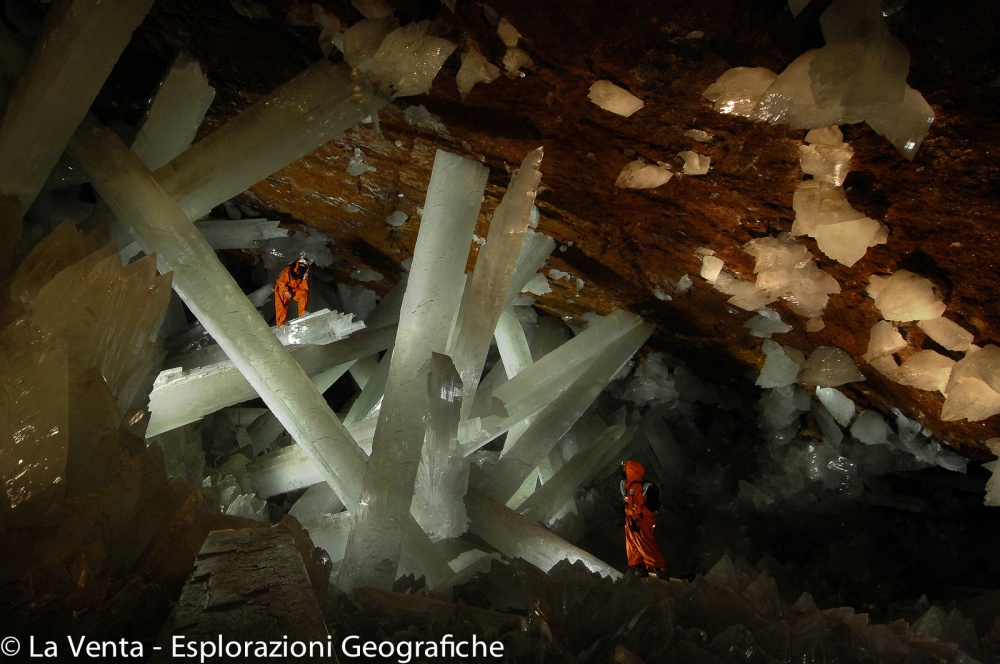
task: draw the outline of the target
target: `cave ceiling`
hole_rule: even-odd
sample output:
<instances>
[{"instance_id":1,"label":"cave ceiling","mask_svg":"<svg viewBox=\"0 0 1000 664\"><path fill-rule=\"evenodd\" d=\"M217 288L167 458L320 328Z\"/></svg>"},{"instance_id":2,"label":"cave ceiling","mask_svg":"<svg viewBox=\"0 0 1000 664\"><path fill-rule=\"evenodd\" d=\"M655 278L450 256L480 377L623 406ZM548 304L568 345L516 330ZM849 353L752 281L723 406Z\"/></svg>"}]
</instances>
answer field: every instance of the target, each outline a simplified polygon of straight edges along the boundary
<instances>
[{"instance_id":1,"label":"cave ceiling","mask_svg":"<svg viewBox=\"0 0 1000 664\"><path fill-rule=\"evenodd\" d=\"M401 20L434 19L437 32L459 45L426 95L397 101L379 115L380 130L364 124L249 189L242 200L289 223L311 226L329 235L339 262L329 269L345 283L359 267L379 272L384 280L365 284L384 293L402 273L401 262L412 255L423 196L437 148L485 161L491 174L476 234L483 236L510 175L530 150L544 146L539 230L559 243L547 265L584 280L581 291L566 280L552 280L553 292L539 298L536 307L554 315L578 317L625 307L657 323L652 346L687 360L700 374L737 389L750 385L764 360L760 340L743 327L752 314L734 308L700 276L699 247L712 248L732 273L753 280L753 258L740 248L748 241L791 229L792 195L801 179L798 150L806 132L718 114L701 94L720 74L734 66L761 66L779 72L805 50L823 45L817 16L829 2L815 0L795 18L783 0L740 0L629 2L598 0L538 2L492 0L489 6L521 32L520 46L533 61L520 75L478 84L462 101L455 82L460 52L474 46L497 65L506 51L480 2L459 1L454 12L436 1L389 0ZM943 292L948 317L975 334L975 344L1000 343L997 296L1000 117L1000 4L987 0L953 3L896 0L886 23L911 54L909 84L925 96L937 118L912 162L864 124L841 126L855 153L845 187L851 205L890 228L889 243L874 247L851 268L827 259L809 237L799 239L841 286L823 312L824 329L807 333L804 320L778 301L772 305L794 329L776 340L807 353L820 345L840 346L856 358L867 379L842 389L863 407L886 412L894 405L964 454L981 461L993 458L984 441L998 435L999 415L982 422L941 422L941 395L894 384L862 361L871 326L882 318L864 291L870 276L906 269L932 280ZM307 6L290 0L157 0L98 99L95 110L105 122L136 123L161 73L180 49L199 60L218 95L200 132L204 136L321 57L318 27L286 25L286 16ZM676 176L657 189L629 190L614 187L619 171L636 156L683 170L679 152L692 149L711 157L711 170L704 176ZM589 85L605 78L641 97L646 106L627 119L603 110L588 100ZM445 132L406 122L404 109L422 103L444 126ZM348 24L363 18L349 2L325 0L319 4ZM915 324L902 324L912 351L936 347ZM353 177L345 169L356 148L376 170ZM674 294L674 285L686 273L695 281L689 293ZM396 209L410 216L400 227L388 226L385 218ZM684 135L693 128L711 133L711 142L698 142ZM669 301L654 296L656 289L673 295Z\"/></svg>"}]
</instances>

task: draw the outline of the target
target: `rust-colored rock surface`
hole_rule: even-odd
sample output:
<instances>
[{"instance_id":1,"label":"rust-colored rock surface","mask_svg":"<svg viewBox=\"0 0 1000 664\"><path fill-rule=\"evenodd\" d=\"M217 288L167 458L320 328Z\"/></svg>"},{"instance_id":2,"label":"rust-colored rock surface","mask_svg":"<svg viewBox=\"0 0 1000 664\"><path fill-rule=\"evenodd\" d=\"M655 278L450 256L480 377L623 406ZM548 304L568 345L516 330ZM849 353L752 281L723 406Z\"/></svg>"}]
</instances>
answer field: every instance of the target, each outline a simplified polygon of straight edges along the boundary
<instances>
[{"instance_id":1,"label":"rust-colored rock surface","mask_svg":"<svg viewBox=\"0 0 1000 664\"><path fill-rule=\"evenodd\" d=\"M364 266L386 276L373 286L385 292L400 274L399 262L411 255L435 149L445 149L484 160L492 171L477 233L483 236L509 175L529 150L544 145L539 229L566 248L555 252L548 265L585 280L582 291L559 280L537 306L560 317L627 307L658 323L653 345L688 359L697 371L720 382L741 384L764 363L759 341L742 326L752 314L733 308L699 276L698 247L712 248L734 274L753 279L753 259L740 248L749 240L790 230L792 195L801 177L797 152L806 132L717 114L700 93L731 66L763 66L779 72L805 50L823 45L817 17L828 2L816 0L794 19L783 0L642 3L491 0L489 8L521 32L520 46L534 61L520 76L503 76L460 99L455 82L461 52L473 46L498 65L506 50L481 3L459 1L455 13L436 1L390 1L403 19L435 19L438 33L460 44L425 97L398 101L379 117L380 130L365 124L253 187L244 197L256 206L327 233L344 264L334 269L339 279ZM807 334L804 321L778 302L774 306L795 329L778 340L807 352L820 345L836 345L853 354L868 379L846 390L862 406L886 412L894 405L965 455L978 460L993 458L982 443L998 434L998 416L979 423L940 421L942 395L895 385L861 360L871 327L881 316L864 290L870 276L906 268L932 280L944 293L948 317L974 333L978 345L999 342L1000 311L995 293L1000 237L997 228L1000 139L1000 88L992 86L1000 71L1000 6L987 0L954 4L913 0L887 18L887 25L912 54L909 83L926 97L937 117L915 159L910 162L864 124L841 128L855 153L845 187L853 206L890 227L889 239L849 269L826 258L809 238L799 238L843 288L823 311L824 329ZM320 57L318 28L286 25L285 17L309 5L285 0L233 3L221 0L157 2L98 103L105 118L133 119L150 93L142 85L181 48L201 61L219 94L202 131L204 135ZM678 152L692 149L713 158L705 176L677 176L654 190L619 190L613 183L625 164L637 157L683 169ZM591 83L609 79L641 98L646 106L627 119L604 111L586 98ZM446 132L408 124L402 111L422 103L443 122ZM319 3L349 24L362 17L347 1ZM344 170L356 147L375 170L355 178ZM911 352L935 347L914 324L904 324ZM265 7L270 18L246 18L232 7ZM674 284L687 273L695 280L690 293L673 295ZM389 226L384 219L396 209L410 216L400 227ZM692 128L707 131L713 139L701 143L683 135ZM668 302L653 296L655 288L674 296Z\"/></svg>"}]
</instances>

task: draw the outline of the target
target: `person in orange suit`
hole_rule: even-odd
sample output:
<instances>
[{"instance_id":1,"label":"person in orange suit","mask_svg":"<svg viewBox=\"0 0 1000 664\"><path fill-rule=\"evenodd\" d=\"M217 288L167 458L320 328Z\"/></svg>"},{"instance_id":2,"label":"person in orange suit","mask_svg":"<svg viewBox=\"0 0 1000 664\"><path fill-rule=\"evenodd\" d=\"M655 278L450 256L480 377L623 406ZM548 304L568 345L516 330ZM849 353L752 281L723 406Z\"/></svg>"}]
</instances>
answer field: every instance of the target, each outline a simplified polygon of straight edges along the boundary
<instances>
[{"instance_id":1,"label":"person in orange suit","mask_svg":"<svg viewBox=\"0 0 1000 664\"><path fill-rule=\"evenodd\" d=\"M645 469L639 462L632 460L622 462L622 472L623 478L620 483L625 515L625 539L628 564L637 576L645 577L651 574L657 577L667 578L664 559L655 541L655 514L647 505L650 490L655 490L650 482L644 482Z\"/></svg>"},{"instance_id":2,"label":"person in orange suit","mask_svg":"<svg viewBox=\"0 0 1000 664\"><path fill-rule=\"evenodd\" d=\"M289 302L294 299L298 306L298 316L305 316L308 312L309 288L308 277L311 266L309 262L304 256L286 266L276 281L274 295L276 322L278 327L284 325L287 319Z\"/></svg>"}]
</instances>

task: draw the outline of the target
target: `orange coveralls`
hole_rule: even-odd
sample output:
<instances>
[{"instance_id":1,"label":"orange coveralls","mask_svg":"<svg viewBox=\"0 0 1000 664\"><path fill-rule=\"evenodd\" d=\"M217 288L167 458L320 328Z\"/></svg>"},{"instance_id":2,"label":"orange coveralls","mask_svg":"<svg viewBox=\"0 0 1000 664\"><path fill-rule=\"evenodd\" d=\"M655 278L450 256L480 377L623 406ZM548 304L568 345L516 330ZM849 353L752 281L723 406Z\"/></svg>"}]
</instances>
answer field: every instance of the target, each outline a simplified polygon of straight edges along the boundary
<instances>
[{"instance_id":1,"label":"orange coveralls","mask_svg":"<svg viewBox=\"0 0 1000 664\"><path fill-rule=\"evenodd\" d=\"M646 507L646 487L643 481L645 470L641 464L633 460L623 462L625 478L620 485L625 511L625 538L628 566L663 573L665 566L664 559L655 541L654 535L655 525L655 514Z\"/></svg>"},{"instance_id":2,"label":"orange coveralls","mask_svg":"<svg viewBox=\"0 0 1000 664\"><path fill-rule=\"evenodd\" d=\"M300 317L308 313L309 288L308 281L308 274L310 267L306 262L296 261L285 268L276 281L274 297L276 318L278 328L285 324L288 312L288 304L293 298L298 305L298 313Z\"/></svg>"}]
</instances>

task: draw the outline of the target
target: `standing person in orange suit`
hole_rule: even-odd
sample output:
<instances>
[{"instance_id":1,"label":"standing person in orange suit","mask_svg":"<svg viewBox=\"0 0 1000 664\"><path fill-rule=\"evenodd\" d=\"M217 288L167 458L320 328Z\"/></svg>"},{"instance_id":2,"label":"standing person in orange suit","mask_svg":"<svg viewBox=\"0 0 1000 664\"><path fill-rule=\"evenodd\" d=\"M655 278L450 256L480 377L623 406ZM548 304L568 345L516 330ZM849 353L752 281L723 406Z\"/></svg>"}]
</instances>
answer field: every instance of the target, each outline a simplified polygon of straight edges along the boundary
<instances>
[{"instance_id":1,"label":"standing person in orange suit","mask_svg":"<svg viewBox=\"0 0 1000 664\"><path fill-rule=\"evenodd\" d=\"M298 260L286 266L276 281L274 295L276 322L278 328L285 324L288 313L288 303L294 299L298 306L298 317L305 316L308 312L309 288L308 277L311 266L308 260L301 256Z\"/></svg>"},{"instance_id":2,"label":"standing person in orange suit","mask_svg":"<svg viewBox=\"0 0 1000 664\"><path fill-rule=\"evenodd\" d=\"M657 486L650 482L644 482L645 470L639 462L632 460L622 462L620 488L624 505L625 519L625 539L628 564L637 576L643 577L651 575L661 578L667 578L664 559L655 541L655 511L659 509L659 498Z\"/></svg>"}]
</instances>

